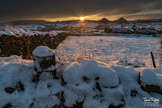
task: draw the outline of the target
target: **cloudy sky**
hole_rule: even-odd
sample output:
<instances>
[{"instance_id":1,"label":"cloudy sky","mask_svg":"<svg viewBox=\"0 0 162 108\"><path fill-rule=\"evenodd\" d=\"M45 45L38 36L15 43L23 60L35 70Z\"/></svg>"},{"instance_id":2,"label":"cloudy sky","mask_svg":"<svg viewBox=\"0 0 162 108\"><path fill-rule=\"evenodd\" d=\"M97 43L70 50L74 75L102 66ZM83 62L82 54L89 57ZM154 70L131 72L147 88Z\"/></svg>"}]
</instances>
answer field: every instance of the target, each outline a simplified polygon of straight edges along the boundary
<instances>
[{"instance_id":1,"label":"cloudy sky","mask_svg":"<svg viewBox=\"0 0 162 108\"><path fill-rule=\"evenodd\" d=\"M98 20L104 17L108 19L109 20L115 20L121 17L123 17L127 19L127 20L146 19L157 19L162 18L162 0L0 0L0 22L3 22L15 20L42 20L55 21L60 20L58 21L65 20L72 20L79 19L80 16L85 17L85 19L94 20Z\"/></svg>"}]
</instances>

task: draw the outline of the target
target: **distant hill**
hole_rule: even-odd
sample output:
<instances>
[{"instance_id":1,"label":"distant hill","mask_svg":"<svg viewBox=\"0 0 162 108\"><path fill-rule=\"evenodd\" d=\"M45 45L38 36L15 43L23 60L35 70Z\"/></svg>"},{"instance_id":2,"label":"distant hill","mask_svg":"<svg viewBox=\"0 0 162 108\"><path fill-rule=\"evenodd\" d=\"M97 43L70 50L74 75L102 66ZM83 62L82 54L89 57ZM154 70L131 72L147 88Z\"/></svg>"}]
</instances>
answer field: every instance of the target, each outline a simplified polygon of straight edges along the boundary
<instances>
[{"instance_id":1,"label":"distant hill","mask_svg":"<svg viewBox=\"0 0 162 108\"><path fill-rule=\"evenodd\" d=\"M66 24L70 23L68 24L74 23L78 23L81 21L79 20L71 20L59 21L53 22L42 20L16 20L18 21L13 21L2 23L0 23L0 25L2 24L3 26L3 24L18 25L23 25L38 24L56 24L61 23ZM112 23L116 23L120 24L128 22L129 23L142 23L157 22L162 22L162 19L150 19L140 20L128 21L122 17L116 20L112 21L111 21L106 18L102 18L101 20L84 20L85 24L86 22L95 23L99 23L104 24L112 22Z\"/></svg>"},{"instance_id":2,"label":"distant hill","mask_svg":"<svg viewBox=\"0 0 162 108\"><path fill-rule=\"evenodd\" d=\"M157 22L162 22L162 19L146 19L142 20L135 20L134 22L140 23L144 23Z\"/></svg>"},{"instance_id":3,"label":"distant hill","mask_svg":"<svg viewBox=\"0 0 162 108\"><path fill-rule=\"evenodd\" d=\"M68 20L64 21L60 21L52 22L48 22L48 24L60 24L58 23L68 24L69 23L70 24L75 23L79 23L81 21L79 20ZM90 22L91 23L99 23L99 21L93 20L84 20L84 23Z\"/></svg>"},{"instance_id":4,"label":"distant hill","mask_svg":"<svg viewBox=\"0 0 162 108\"><path fill-rule=\"evenodd\" d=\"M124 23L128 21L122 17L117 20L116 20L112 22L119 23Z\"/></svg>"},{"instance_id":5,"label":"distant hill","mask_svg":"<svg viewBox=\"0 0 162 108\"><path fill-rule=\"evenodd\" d=\"M111 21L107 20L109 19L103 18L100 20L99 21L100 23L105 24Z\"/></svg>"},{"instance_id":6,"label":"distant hill","mask_svg":"<svg viewBox=\"0 0 162 108\"><path fill-rule=\"evenodd\" d=\"M42 20L16 20L18 21L14 21L6 22L6 24L17 25L24 25L35 24L39 24L48 23L48 21Z\"/></svg>"}]
</instances>

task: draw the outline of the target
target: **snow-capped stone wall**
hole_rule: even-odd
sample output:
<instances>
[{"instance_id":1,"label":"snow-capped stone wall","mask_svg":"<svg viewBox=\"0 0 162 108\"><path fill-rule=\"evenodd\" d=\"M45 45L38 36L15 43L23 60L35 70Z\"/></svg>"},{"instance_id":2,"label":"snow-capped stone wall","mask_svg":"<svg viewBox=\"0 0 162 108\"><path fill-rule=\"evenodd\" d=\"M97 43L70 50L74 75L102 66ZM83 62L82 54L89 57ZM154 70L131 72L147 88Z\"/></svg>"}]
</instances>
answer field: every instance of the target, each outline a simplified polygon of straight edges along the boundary
<instances>
[{"instance_id":1,"label":"snow-capped stone wall","mask_svg":"<svg viewBox=\"0 0 162 108\"><path fill-rule=\"evenodd\" d=\"M29 36L22 35L24 36L14 36L2 35L0 38L0 45L1 49L0 53L0 57L9 57L11 55L20 55L18 56L22 55L22 58L25 59L31 59L33 58L32 55L33 50L38 46L47 46L52 49L54 49L65 39L71 34L68 33L61 33L55 36L51 36L50 34L41 35Z\"/></svg>"},{"instance_id":2,"label":"snow-capped stone wall","mask_svg":"<svg viewBox=\"0 0 162 108\"><path fill-rule=\"evenodd\" d=\"M56 63L55 56L55 52L54 50L49 48L46 46L40 46L36 48L35 48L32 54L33 54L34 60L34 69L37 73L35 76L35 82L39 81L40 74L44 72L48 72L52 74L55 79L57 78L56 75Z\"/></svg>"},{"instance_id":3,"label":"snow-capped stone wall","mask_svg":"<svg viewBox=\"0 0 162 108\"><path fill-rule=\"evenodd\" d=\"M159 102L157 108L162 108L161 101L161 94L157 93L153 91L149 93L141 88L141 85L145 85L152 84L157 86L161 86L161 79L162 69L144 69L140 72L136 71L132 67L114 66L110 66L106 63L99 62L92 60L84 60L81 62L68 62L61 66L57 67L58 72L62 72L62 79L66 82L63 86L61 79L53 79L52 75L47 72L43 72L40 76L40 80L36 83L32 82L33 78L34 64L32 60L24 60L17 56L12 56L8 58L0 58L0 81L1 79L0 86L0 107L35 108L35 107L44 108L49 108L51 107L56 108L60 107L67 108L65 107L72 108L114 108L118 107L127 108L144 108L143 103L144 102L143 98L149 98L153 97L159 99ZM139 80L141 80L141 84L139 84ZM47 50L47 52L51 50ZM154 78L150 80L150 78Z\"/></svg>"},{"instance_id":4,"label":"snow-capped stone wall","mask_svg":"<svg viewBox=\"0 0 162 108\"><path fill-rule=\"evenodd\" d=\"M161 93L162 95L162 70L160 69L143 69L140 74L141 74L140 79L140 81L142 89L148 92L154 92Z\"/></svg>"}]
</instances>

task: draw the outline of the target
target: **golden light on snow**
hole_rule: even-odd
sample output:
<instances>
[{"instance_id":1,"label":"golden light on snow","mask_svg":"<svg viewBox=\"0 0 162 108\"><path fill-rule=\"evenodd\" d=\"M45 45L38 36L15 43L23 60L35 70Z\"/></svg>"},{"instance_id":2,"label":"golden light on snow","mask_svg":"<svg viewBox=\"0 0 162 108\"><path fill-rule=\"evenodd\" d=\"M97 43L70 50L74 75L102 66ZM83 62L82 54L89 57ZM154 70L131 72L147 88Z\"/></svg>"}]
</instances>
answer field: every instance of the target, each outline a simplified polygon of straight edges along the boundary
<instances>
[{"instance_id":1,"label":"golden light on snow","mask_svg":"<svg viewBox=\"0 0 162 108\"><path fill-rule=\"evenodd\" d=\"M85 17L80 17L80 20L83 21Z\"/></svg>"}]
</instances>

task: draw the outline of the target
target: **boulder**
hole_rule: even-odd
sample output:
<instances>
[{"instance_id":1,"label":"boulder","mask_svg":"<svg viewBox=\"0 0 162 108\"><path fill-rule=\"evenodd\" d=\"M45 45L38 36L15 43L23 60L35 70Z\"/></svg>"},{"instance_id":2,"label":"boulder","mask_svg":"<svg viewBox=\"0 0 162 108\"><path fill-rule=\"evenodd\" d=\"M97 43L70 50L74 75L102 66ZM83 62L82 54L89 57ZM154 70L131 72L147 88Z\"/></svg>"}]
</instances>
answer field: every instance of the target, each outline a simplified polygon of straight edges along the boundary
<instances>
[{"instance_id":1,"label":"boulder","mask_svg":"<svg viewBox=\"0 0 162 108\"><path fill-rule=\"evenodd\" d=\"M162 70L160 69L144 69L142 70L141 70L140 74L140 78L138 79L140 79L139 83L141 84L141 88L146 91L149 92L156 92L162 94Z\"/></svg>"},{"instance_id":2,"label":"boulder","mask_svg":"<svg viewBox=\"0 0 162 108\"><path fill-rule=\"evenodd\" d=\"M20 91L24 91L24 85L20 82L19 81L16 85L16 87L6 87L5 90L7 93L12 93L16 90Z\"/></svg>"}]
</instances>

